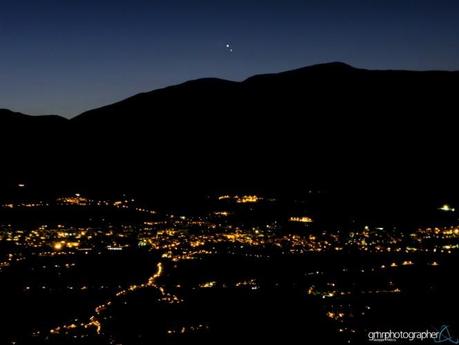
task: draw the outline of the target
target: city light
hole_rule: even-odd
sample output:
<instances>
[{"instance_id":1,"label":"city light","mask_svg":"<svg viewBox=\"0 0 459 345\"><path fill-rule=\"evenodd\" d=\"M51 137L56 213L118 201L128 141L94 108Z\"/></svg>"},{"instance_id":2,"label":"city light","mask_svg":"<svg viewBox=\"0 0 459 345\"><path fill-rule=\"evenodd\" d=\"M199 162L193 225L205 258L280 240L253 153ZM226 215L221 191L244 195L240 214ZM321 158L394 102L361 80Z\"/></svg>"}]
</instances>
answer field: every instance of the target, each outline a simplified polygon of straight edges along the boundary
<instances>
[{"instance_id":1,"label":"city light","mask_svg":"<svg viewBox=\"0 0 459 345\"><path fill-rule=\"evenodd\" d=\"M313 221L311 217L303 216L299 217L290 217L289 220L291 222L308 223L312 223Z\"/></svg>"}]
</instances>

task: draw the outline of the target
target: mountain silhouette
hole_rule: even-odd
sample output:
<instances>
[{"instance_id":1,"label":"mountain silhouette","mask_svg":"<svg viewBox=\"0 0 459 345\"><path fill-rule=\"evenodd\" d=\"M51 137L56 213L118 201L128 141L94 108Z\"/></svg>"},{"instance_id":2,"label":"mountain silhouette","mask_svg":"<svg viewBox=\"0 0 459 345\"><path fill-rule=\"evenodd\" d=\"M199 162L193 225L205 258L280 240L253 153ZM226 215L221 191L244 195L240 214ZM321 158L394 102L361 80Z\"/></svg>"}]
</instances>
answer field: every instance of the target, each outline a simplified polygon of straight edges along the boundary
<instances>
[{"instance_id":1,"label":"mountain silhouette","mask_svg":"<svg viewBox=\"0 0 459 345\"><path fill-rule=\"evenodd\" d=\"M4 129L9 129L14 126L18 126L19 125L24 126L24 129L33 124L34 125L44 126L49 125L58 125L68 121L66 118L56 115L51 115L33 116L24 114L6 109L0 109L0 124Z\"/></svg>"},{"instance_id":2,"label":"mountain silhouette","mask_svg":"<svg viewBox=\"0 0 459 345\"><path fill-rule=\"evenodd\" d=\"M83 186L87 188L149 190L185 190L189 188L206 190L223 186L270 186L287 184L297 186L309 183L323 183L365 189L368 184L384 189L388 186L417 189L420 185L413 180L423 179L425 189L442 182L448 188L457 185L457 179L448 167L453 164L457 149L454 121L457 105L456 94L459 84L459 72L432 71L370 70L355 68L339 61L273 74L257 75L240 82L212 78L200 79L136 95L119 102L86 112L69 120L54 116L32 117L4 110L0 111L1 145L5 148L3 180L10 181L20 178L51 186Z\"/></svg>"}]
</instances>

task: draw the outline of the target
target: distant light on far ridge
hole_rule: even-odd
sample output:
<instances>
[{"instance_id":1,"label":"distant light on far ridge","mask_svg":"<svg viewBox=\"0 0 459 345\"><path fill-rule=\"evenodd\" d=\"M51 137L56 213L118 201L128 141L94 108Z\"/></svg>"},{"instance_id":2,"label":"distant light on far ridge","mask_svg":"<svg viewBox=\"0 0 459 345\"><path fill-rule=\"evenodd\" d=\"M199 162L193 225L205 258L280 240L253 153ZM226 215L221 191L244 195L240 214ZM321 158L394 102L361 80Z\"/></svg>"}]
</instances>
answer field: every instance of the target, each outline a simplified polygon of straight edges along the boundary
<instances>
[{"instance_id":1,"label":"distant light on far ridge","mask_svg":"<svg viewBox=\"0 0 459 345\"><path fill-rule=\"evenodd\" d=\"M445 212L455 212L455 208L453 208L449 205L447 204L445 204L438 209Z\"/></svg>"},{"instance_id":2,"label":"distant light on far ridge","mask_svg":"<svg viewBox=\"0 0 459 345\"><path fill-rule=\"evenodd\" d=\"M310 217L306 216L303 216L299 217L290 217L289 220L291 222L308 223L312 223L313 221L314 220Z\"/></svg>"}]
</instances>

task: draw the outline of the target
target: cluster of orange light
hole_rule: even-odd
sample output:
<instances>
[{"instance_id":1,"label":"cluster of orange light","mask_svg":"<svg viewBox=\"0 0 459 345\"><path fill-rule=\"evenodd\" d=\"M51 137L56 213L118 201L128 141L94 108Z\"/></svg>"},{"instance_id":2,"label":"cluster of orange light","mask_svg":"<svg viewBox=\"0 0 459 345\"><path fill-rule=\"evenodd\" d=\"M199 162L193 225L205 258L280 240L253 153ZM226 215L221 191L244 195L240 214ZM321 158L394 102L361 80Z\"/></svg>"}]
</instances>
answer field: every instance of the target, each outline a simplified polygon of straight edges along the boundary
<instances>
[{"instance_id":1,"label":"cluster of orange light","mask_svg":"<svg viewBox=\"0 0 459 345\"><path fill-rule=\"evenodd\" d=\"M290 217L289 220L291 222L310 223L314 222L313 221L312 218L306 216L302 216L300 217Z\"/></svg>"},{"instance_id":2,"label":"cluster of orange light","mask_svg":"<svg viewBox=\"0 0 459 345\"><path fill-rule=\"evenodd\" d=\"M238 203L255 203L261 200L262 200L262 198L256 195L240 195L242 196L236 195L233 196L229 195L222 195L217 198L217 199L221 201L222 200L228 200L232 199L236 201Z\"/></svg>"}]
</instances>

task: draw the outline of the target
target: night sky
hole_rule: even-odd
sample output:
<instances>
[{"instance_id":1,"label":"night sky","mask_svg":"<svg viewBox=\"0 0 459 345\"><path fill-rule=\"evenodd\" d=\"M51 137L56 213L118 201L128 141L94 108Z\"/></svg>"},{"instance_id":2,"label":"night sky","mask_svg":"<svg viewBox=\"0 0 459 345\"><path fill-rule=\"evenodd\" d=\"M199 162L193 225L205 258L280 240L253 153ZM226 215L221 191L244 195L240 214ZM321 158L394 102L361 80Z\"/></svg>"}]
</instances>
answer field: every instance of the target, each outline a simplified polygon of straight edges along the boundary
<instances>
[{"instance_id":1,"label":"night sky","mask_svg":"<svg viewBox=\"0 0 459 345\"><path fill-rule=\"evenodd\" d=\"M459 0L342 0L336 1L256 0L209 1L99 0L1 0L0 5L0 107L31 114L60 114L70 117L89 109L117 101L142 91L146 91L195 78L213 76L236 80L241 80L253 74L280 71L322 62L343 61L358 67L372 68L439 69L459 70Z\"/></svg>"}]
</instances>

